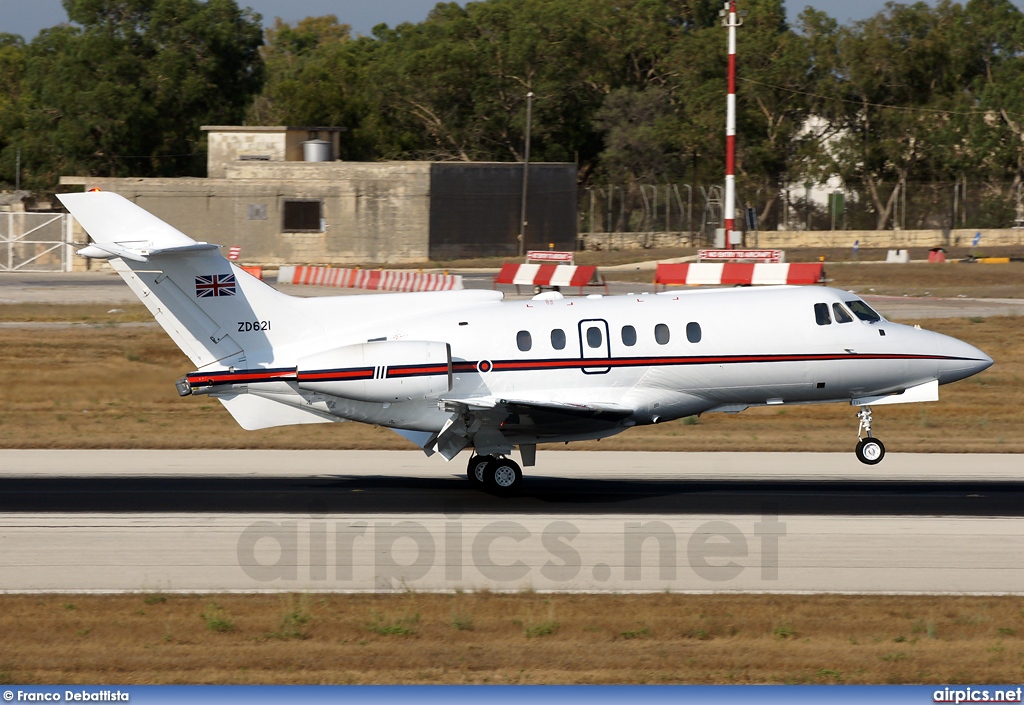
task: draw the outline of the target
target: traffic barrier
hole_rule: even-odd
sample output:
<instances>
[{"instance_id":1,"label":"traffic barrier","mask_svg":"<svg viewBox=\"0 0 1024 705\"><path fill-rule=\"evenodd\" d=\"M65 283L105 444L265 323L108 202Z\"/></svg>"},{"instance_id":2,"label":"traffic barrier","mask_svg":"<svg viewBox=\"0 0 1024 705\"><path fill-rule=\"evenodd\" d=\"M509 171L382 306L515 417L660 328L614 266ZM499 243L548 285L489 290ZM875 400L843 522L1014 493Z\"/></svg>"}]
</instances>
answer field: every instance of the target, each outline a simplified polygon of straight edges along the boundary
<instances>
[{"instance_id":1,"label":"traffic barrier","mask_svg":"<svg viewBox=\"0 0 1024 705\"><path fill-rule=\"evenodd\" d=\"M464 289L462 275L456 275L425 273L412 270L382 270L348 269L313 266L280 266L277 282L285 284L298 284L376 290L409 292L459 290Z\"/></svg>"},{"instance_id":2,"label":"traffic barrier","mask_svg":"<svg viewBox=\"0 0 1024 705\"><path fill-rule=\"evenodd\" d=\"M246 265L237 265L243 270L253 276L262 281L264 277L263 276L263 270L262 266L256 265L252 266Z\"/></svg>"},{"instance_id":3,"label":"traffic barrier","mask_svg":"<svg viewBox=\"0 0 1024 705\"><path fill-rule=\"evenodd\" d=\"M655 285L779 285L814 284L824 282L824 265L820 263L727 263L704 263L658 264L655 276Z\"/></svg>"},{"instance_id":4,"label":"traffic barrier","mask_svg":"<svg viewBox=\"0 0 1024 705\"><path fill-rule=\"evenodd\" d=\"M502 266L501 270L494 278L495 287L499 284L511 284L517 287L522 286L547 287L577 287L582 288L588 286L607 286L594 266L536 264L520 264L510 263Z\"/></svg>"}]
</instances>

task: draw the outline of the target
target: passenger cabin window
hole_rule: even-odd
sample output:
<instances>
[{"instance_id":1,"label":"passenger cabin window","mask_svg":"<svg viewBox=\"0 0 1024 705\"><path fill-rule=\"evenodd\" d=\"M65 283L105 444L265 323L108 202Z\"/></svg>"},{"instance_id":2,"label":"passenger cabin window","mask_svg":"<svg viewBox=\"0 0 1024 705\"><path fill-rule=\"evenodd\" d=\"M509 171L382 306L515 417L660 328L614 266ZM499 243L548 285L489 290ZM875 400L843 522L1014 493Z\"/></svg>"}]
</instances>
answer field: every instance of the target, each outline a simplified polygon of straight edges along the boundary
<instances>
[{"instance_id":1,"label":"passenger cabin window","mask_svg":"<svg viewBox=\"0 0 1024 705\"><path fill-rule=\"evenodd\" d=\"M586 334L587 344L592 348L600 348L603 343L603 335L601 329L597 327L589 327Z\"/></svg>"},{"instance_id":2,"label":"passenger cabin window","mask_svg":"<svg viewBox=\"0 0 1024 705\"><path fill-rule=\"evenodd\" d=\"M848 323L853 321L852 317L842 305L838 303L833 303L832 306L834 317L837 323Z\"/></svg>"},{"instance_id":3,"label":"passenger cabin window","mask_svg":"<svg viewBox=\"0 0 1024 705\"><path fill-rule=\"evenodd\" d=\"M552 349L561 350L565 348L566 344L566 336L564 331L560 329L552 329L550 337Z\"/></svg>"},{"instance_id":4,"label":"passenger cabin window","mask_svg":"<svg viewBox=\"0 0 1024 705\"><path fill-rule=\"evenodd\" d=\"M819 326L830 325L831 321L828 305L824 303L819 303L814 305L815 318L817 323Z\"/></svg>"},{"instance_id":5,"label":"passenger cabin window","mask_svg":"<svg viewBox=\"0 0 1024 705\"><path fill-rule=\"evenodd\" d=\"M628 325L621 328L621 338L624 345L629 346L634 346L637 341L637 336L635 328L632 326Z\"/></svg>"},{"instance_id":6,"label":"passenger cabin window","mask_svg":"<svg viewBox=\"0 0 1024 705\"><path fill-rule=\"evenodd\" d=\"M871 323L877 322L881 320L881 316L874 311L865 303L859 300L846 301L846 304L850 309L860 320Z\"/></svg>"},{"instance_id":7,"label":"passenger cabin window","mask_svg":"<svg viewBox=\"0 0 1024 705\"><path fill-rule=\"evenodd\" d=\"M517 345L519 350L524 352L529 351L532 347L532 335L527 331L524 330L517 333Z\"/></svg>"},{"instance_id":8,"label":"passenger cabin window","mask_svg":"<svg viewBox=\"0 0 1024 705\"><path fill-rule=\"evenodd\" d=\"M689 322L686 327L686 332L687 340L691 343L699 343L702 336L701 328L698 322Z\"/></svg>"},{"instance_id":9,"label":"passenger cabin window","mask_svg":"<svg viewBox=\"0 0 1024 705\"><path fill-rule=\"evenodd\" d=\"M670 332L669 327L665 324L657 324L655 328L655 339L658 344L663 345L669 344L670 336Z\"/></svg>"}]
</instances>

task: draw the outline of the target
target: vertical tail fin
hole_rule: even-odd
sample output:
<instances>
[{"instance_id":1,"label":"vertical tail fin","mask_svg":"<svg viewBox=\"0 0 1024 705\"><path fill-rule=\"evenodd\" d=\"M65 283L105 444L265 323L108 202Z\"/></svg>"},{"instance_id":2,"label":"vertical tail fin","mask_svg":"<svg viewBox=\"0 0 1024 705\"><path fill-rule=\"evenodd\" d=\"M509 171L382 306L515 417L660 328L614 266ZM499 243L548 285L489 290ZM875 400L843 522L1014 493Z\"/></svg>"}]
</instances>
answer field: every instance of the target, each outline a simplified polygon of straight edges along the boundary
<instances>
[{"instance_id":1,"label":"vertical tail fin","mask_svg":"<svg viewBox=\"0 0 1024 705\"><path fill-rule=\"evenodd\" d=\"M107 258L174 341L197 367L242 367L273 363L275 343L284 342L290 333L301 331L306 317L293 300L228 262L221 254L218 246L199 243L121 196L111 192L90 192L57 196L95 241L83 254Z\"/></svg>"}]
</instances>

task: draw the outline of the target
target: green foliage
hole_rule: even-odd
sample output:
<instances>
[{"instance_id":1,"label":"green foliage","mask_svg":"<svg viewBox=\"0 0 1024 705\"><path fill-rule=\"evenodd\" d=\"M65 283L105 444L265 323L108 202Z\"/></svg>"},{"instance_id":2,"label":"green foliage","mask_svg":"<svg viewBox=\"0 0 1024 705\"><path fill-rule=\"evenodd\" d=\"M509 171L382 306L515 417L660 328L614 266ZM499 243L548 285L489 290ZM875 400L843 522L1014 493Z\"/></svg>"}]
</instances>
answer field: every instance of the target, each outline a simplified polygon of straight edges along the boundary
<instances>
[{"instance_id":1,"label":"green foliage","mask_svg":"<svg viewBox=\"0 0 1024 705\"><path fill-rule=\"evenodd\" d=\"M561 625L556 621L550 620L546 620L541 622L524 625L524 633L527 638L534 638L551 635L555 633Z\"/></svg>"},{"instance_id":2,"label":"green foliage","mask_svg":"<svg viewBox=\"0 0 1024 705\"><path fill-rule=\"evenodd\" d=\"M282 616L278 631L266 633L266 638L286 640L291 639L306 639L310 636L306 628L312 621L313 617L308 610L308 599L304 596L297 601L293 595L287 595L282 601Z\"/></svg>"},{"instance_id":3,"label":"green foliage","mask_svg":"<svg viewBox=\"0 0 1024 705\"><path fill-rule=\"evenodd\" d=\"M653 638L653 631L646 627L640 629L621 632L621 636L625 639L642 639Z\"/></svg>"},{"instance_id":4,"label":"green foliage","mask_svg":"<svg viewBox=\"0 0 1024 705\"><path fill-rule=\"evenodd\" d=\"M419 614L418 612L411 615L407 615L395 618L390 618L378 613L371 613L372 621L368 623L366 628L373 633L384 636L412 636L416 634L415 626L419 621Z\"/></svg>"},{"instance_id":5,"label":"green foliage","mask_svg":"<svg viewBox=\"0 0 1024 705\"><path fill-rule=\"evenodd\" d=\"M206 611L200 615L209 630L215 632L221 633L233 631L234 625L228 614L221 606L216 603L210 603L207 607Z\"/></svg>"},{"instance_id":6,"label":"green foliage","mask_svg":"<svg viewBox=\"0 0 1024 705\"><path fill-rule=\"evenodd\" d=\"M784 624L777 627L772 631L775 638L783 640L794 638L796 635L796 631L789 625Z\"/></svg>"},{"instance_id":7,"label":"green foliage","mask_svg":"<svg viewBox=\"0 0 1024 705\"><path fill-rule=\"evenodd\" d=\"M64 0L72 24L46 29L31 42L0 33L0 181L13 182L15 154L21 148L24 182L31 188L53 187L61 174L168 176L204 173L203 124L318 124L344 127L340 157L347 160L408 159L516 161L524 158L526 94L533 91L532 159L578 162L581 183L623 186L621 219L640 207L640 185L682 180L696 187L721 181L725 139L726 39L718 14L721 4L710 0L494 0L438 4L421 23L375 27L371 36L356 36L334 15L281 22L261 33L259 17L230 0ZM782 0L746 0L744 24L738 31L737 180L740 204L757 204L762 228L775 227L793 186L838 178L853 208L849 227L890 228L900 210L901 189L911 182L972 182L972 225L1003 224L1014 216L1004 184L1024 181L1024 14L1009 0L892 4L867 20L843 25L821 11L805 8L794 28L787 25ZM907 227L950 227L942 206L923 204ZM948 199L949 189L917 197L934 205ZM826 217L805 205L803 218Z\"/></svg>"},{"instance_id":8,"label":"green foliage","mask_svg":"<svg viewBox=\"0 0 1024 705\"><path fill-rule=\"evenodd\" d=\"M16 108L5 110L0 96L0 120L9 139L0 158L0 176L11 182L16 148L21 147L25 183L34 188L52 187L61 174L83 173L100 176L171 176L203 173L205 161L200 125L239 123L250 100L261 88L263 73L258 49L262 41L259 17L239 9L234 0L64 0L65 9L73 23L44 30L22 50L22 59L12 55L10 41L0 54L0 63L20 64L23 77L14 97Z\"/></svg>"}]
</instances>

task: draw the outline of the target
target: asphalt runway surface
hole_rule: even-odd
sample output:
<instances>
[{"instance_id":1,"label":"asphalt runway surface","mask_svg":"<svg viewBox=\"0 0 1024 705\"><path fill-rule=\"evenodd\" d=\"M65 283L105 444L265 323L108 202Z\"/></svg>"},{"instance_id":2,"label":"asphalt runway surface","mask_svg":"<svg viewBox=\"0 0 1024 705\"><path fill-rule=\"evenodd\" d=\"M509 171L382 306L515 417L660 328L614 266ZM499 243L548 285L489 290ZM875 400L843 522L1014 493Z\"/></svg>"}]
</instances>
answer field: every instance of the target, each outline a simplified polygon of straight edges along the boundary
<instances>
[{"instance_id":1,"label":"asphalt runway surface","mask_svg":"<svg viewBox=\"0 0 1024 705\"><path fill-rule=\"evenodd\" d=\"M627 453L544 452L519 498L501 499L469 488L463 456L448 464L417 452L351 451L76 451L0 450L0 592L243 591L366 591L488 589L492 590L757 592L1024 593L1024 457L1007 455L919 455L891 452L879 466L862 466L851 454ZM21 302L129 304L138 300L114 273L0 275L0 304ZM1024 300L865 297L885 315L895 319L1022 315ZM282 285L281 290L298 295L344 295L358 291ZM649 285L615 282L610 293L644 292ZM490 276L474 273L465 280L469 288L490 288Z\"/></svg>"},{"instance_id":2,"label":"asphalt runway surface","mask_svg":"<svg viewBox=\"0 0 1024 705\"><path fill-rule=\"evenodd\" d=\"M850 454L646 453L542 452L522 497L502 500L469 488L461 456L449 465L414 451L82 451L0 450L0 591L336 591L488 589L574 591L879 592L1024 593L1024 464L1018 455L890 455L877 467L862 466Z\"/></svg>"},{"instance_id":3,"label":"asphalt runway surface","mask_svg":"<svg viewBox=\"0 0 1024 705\"><path fill-rule=\"evenodd\" d=\"M0 304L21 303L96 303L114 306L137 303L138 299L113 271L77 273L0 273ZM862 297L887 317L895 321L942 317L1024 316L1024 299L992 299L870 296ZM271 278L267 281L289 295L304 296L331 296L376 293L359 290L297 285L279 285ZM612 281L608 285L608 293L613 295L654 292L654 284ZM492 274L472 272L464 274L465 287L475 289L492 289ZM529 287L521 287L518 294L514 286L500 286L508 298L526 298L533 295ZM601 287L587 287L584 294L604 293ZM568 295L576 295L580 291L574 289L563 292Z\"/></svg>"}]
</instances>

